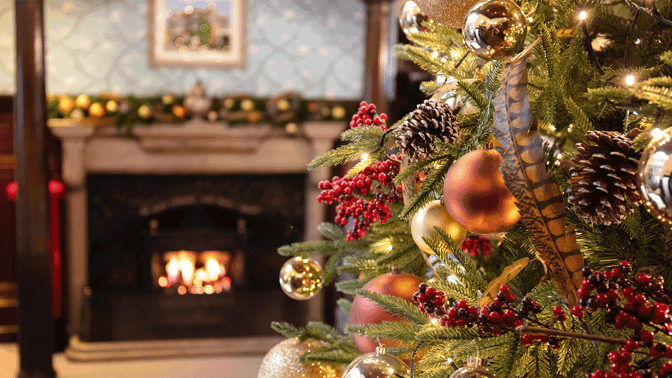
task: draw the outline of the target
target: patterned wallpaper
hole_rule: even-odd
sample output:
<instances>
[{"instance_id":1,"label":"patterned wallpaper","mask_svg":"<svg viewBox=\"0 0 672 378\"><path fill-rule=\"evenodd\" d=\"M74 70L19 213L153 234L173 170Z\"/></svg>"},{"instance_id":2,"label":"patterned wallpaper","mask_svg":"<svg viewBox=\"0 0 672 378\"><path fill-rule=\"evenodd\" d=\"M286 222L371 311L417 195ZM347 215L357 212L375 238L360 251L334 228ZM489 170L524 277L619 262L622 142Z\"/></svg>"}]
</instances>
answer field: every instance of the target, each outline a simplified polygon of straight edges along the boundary
<instances>
[{"instance_id":1,"label":"patterned wallpaper","mask_svg":"<svg viewBox=\"0 0 672 378\"><path fill-rule=\"evenodd\" d=\"M184 93L198 80L202 80L212 95L239 93L269 96L291 89L301 92L305 97L361 98L363 77L365 10L362 0L248 0L247 69L227 71L206 69L149 69L147 61L147 0L46 0L46 60L48 93L95 93L110 91L126 94L148 95L167 92ZM0 93L13 93L15 89L14 20L13 0L0 0Z\"/></svg>"}]
</instances>

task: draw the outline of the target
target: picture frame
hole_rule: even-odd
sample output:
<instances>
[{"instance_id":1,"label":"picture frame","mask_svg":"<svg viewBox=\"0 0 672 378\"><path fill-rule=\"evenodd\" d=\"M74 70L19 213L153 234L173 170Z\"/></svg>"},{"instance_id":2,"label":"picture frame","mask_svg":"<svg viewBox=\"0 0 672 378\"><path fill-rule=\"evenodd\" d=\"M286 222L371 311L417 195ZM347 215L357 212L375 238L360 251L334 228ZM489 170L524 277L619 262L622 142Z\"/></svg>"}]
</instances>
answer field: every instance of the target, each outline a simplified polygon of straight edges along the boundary
<instances>
[{"instance_id":1,"label":"picture frame","mask_svg":"<svg viewBox=\"0 0 672 378\"><path fill-rule=\"evenodd\" d=\"M151 68L206 68L227 70L244 68L246 63L246 34L247 0L149 0L148 13L148 63Z\"/></svg>"}]
</instances>

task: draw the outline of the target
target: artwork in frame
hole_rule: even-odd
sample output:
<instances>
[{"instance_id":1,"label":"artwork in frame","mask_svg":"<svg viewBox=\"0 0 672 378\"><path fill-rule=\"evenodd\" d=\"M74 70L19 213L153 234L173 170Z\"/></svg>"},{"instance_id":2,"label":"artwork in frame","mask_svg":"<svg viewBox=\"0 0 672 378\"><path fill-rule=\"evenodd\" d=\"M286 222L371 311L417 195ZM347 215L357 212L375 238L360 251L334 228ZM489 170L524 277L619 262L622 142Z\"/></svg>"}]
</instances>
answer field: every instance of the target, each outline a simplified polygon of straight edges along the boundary
<instances>
[{"instance_id":1,"label":"artwork in frame","mask_svg":"<svg viewBox=\"0 0 672 378\"><path fill-rule=\"evenodd\" d=\"M246 49L246 26L247 0L149 0L148 19L149 40L148 45L149 66L156 68L196 68L237 69L245 67Z\"/></svg>"}]
</instances>

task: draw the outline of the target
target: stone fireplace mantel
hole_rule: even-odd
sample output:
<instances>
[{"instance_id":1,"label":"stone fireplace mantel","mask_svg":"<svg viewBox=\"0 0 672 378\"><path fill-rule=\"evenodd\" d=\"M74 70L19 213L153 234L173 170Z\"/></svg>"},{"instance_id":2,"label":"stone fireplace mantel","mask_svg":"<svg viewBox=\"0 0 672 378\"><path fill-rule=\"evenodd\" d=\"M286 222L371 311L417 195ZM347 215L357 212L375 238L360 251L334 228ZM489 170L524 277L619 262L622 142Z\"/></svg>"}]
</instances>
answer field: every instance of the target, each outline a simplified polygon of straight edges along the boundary
<instances>
[{"instance_id":1,"label":"stone fireplace mantel","mask_svg":"<svg viewBox=\"0 0 672 378\"><path fill-rule=\"evenodd\" d=\"M329 169L321 168L308 172L306 166L313 158L329 151L345 127L345 123L323 122L310 122L303 124L299 133L295 135L289 135L282 130L266 125L253 125L237 127L226 127L221 124L198 121L177 125L154 124L150 126L137 126L129 133L120 131L113 127L98 127L72 120L56 120L49 123L52 133L62 141L63 151L63 178L67 187L66 203L67 208L66 231L67 235L68 299L68 333L73 336L78 334L82 323L82 311L88 280L88 266L87 175L102 173L129 174L179 174L308 174L305 205L304 240L320 240L317 225L325 220L326 208L314 200L319 193L316 182L329 179ZM318 296L310 301L308 320L320 320L323 298ZM255 348L260 348L257 340ZM270 348L271 344L261 348Z\"/></svg>"}]
</instances>

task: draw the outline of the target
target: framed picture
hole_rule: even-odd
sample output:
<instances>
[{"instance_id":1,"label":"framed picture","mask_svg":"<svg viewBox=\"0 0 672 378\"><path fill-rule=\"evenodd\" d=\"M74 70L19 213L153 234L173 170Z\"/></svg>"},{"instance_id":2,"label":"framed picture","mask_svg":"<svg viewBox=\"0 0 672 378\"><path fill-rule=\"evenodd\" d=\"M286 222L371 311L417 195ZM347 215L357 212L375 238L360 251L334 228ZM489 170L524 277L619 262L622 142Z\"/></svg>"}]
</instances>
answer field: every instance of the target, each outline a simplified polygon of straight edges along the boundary
<instances>
[{"instance_id":1,"label":"framed picture","mask_svg":"<svg viewBox=\"0 0 672 378\"><path fill-rule=\"evenodd\" d=\"M148 15L148 54L150 67L235 69L245 67L246 49L246 32L247 0L149 0Z\"/></svg>"}]
</instances>

